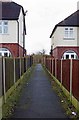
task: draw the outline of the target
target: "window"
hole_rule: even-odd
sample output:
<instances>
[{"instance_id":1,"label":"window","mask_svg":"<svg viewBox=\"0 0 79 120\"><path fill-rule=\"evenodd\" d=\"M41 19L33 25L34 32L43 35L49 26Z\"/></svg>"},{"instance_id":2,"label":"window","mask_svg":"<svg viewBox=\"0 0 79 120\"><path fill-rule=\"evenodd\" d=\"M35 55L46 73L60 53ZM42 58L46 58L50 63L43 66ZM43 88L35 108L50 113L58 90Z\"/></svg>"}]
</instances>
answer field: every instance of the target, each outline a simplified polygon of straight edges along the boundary
<instances>
[{"instance_id":1,"label":"window","mask_svg":"<svg viewBox=\"0 0 79 120\"><path fill-rule=\"evenodd\" d=\"M74 59L74 55L72 53L71 58Z\"/></svg>"},{"instance_id":2,"label":"window","mask_svg":"<svg viewBox=\"0 0 79 120\"><path fill-rule=\"evenodd\" d=\"M2 32L2 22L0 22L0 35Z\"/></svg>"},{"instance_id":3,"label":"window","mask_svg":"<svg viewBox=\"0 0 79 120\"><path fill-rule=\"evenodd\" d=\"M68 28L65 28L65 37L68 38Z\"/></svg>"},{"instance_id":4,"label":"window","mask_svg":"<svg viewBox=\"0 0 79 120\"><path fill-rule=\"evenodd\" d=\"M63 54L62 59L78 59L78 58L77 54L73 51L68 51Z\"/></svg>"},{"instance_id":5,"label":"window","mask_svg":"<svg viewBox=\"0 0 79 120\"><path fill-rule=\"evenodd\" d=\"M0 56L9 57L13 56L12 55L10 51L8 49L4 48L0 48Z\"/></svg>"},{"instance_id":6,"label":"window","mask_svg":"<svg viewBox=\"0 0 79 120\"><path fill-rule=\"evenodd\" d=\"M69 55L66 55L66 59L69 59Z\"/></svg>"},{"instance_id":7,"label":"window","mask_svg":"<svg viewBox=\"0 0 79 120\"><path fill-rule=\"evenodd\" d=\"M73 38L73 32L74 34L73 29L73 28L65 28L65 38Z\"/></svg>"},{"instance_id":8,"label":"window","mask_svg":"<svg viewBox=\"0 0 79 120\"><path fill-rule=\"evenodd\" d=\"M0 24L0 34L7 34L8 32L8 21L1 21Z\"/></svg>"},{"instance_id":9,"label":"window","mask_svg":"<svg viewBox=\"0 0 79 120\"><path fill-rule=\"evenodd\" d=\"M2 56L2 53L0 53L0 56Z\"/></svg>"},{"instance_id":10,"label":"window","mask_svg":"<svg viewBox=\"0 0 79 120\"><path fill-rule=\"evenodd\" d=\"M73 39L73 28L70 28L69 34L71 39L72 37Z\"/></svg>"},{"instance_id":11,"label":"window","mask_svg":"<svg viewBox=\"0 0 79 120\"><path fill-rule=\"evenodd\" d=\"M7 57L8 55L8 53L4 53L4 57Z\"/></svg>"},{"instance_id":12,"label":"window","mask_svg":"<svg viewBox=\"0 0 79 120\"><path fill-rule=\"evenodd\" d=\"M3 28L3 32L4 34L8 33L8 22L4 22L3 24L4 24Z\"/></svg>"}]
</instances>

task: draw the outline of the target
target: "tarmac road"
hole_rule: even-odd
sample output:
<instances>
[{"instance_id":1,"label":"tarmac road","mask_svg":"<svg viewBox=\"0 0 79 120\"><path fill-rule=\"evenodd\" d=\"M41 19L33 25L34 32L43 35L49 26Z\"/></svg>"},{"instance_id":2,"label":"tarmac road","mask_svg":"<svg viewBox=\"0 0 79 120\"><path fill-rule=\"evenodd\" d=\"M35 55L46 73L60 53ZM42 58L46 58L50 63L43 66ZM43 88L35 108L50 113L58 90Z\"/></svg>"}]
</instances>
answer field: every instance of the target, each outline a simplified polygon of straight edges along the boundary
<instances>
[{"instance_id":1,"label":"tarmac road","mask_svg":"<svg viewBox=\"0 0 79 120\"><path fill-rule=\"evenodd\" d=\"M12 118L67 118L67 115L66 117L65 112L61 105L60 100L59 98L53 90L50 83L48 75L46 73L42 67L41 64L37 64L28 82L28 83L25 84L23 89L22 92L21 96L18 103L13 115Z\"/></svg>"}]
</instances>

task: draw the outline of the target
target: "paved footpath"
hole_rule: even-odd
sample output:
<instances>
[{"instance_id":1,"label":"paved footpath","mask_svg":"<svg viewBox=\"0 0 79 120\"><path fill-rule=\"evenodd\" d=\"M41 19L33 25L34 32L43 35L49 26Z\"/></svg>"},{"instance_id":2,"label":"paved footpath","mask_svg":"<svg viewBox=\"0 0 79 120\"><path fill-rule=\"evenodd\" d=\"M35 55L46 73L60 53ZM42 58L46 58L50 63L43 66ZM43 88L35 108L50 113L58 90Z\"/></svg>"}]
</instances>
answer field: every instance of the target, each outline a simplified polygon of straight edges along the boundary
<instances>
[{"instance_id":1,"label":"paved footpath","mask_svg":"<svg viewBox=\"0 0 79 120\"><path fill-rule=\"evenodd\" d=\"M61 106L61 104L59 98L56 94L52 89L49 79L48 75L46 73L43 69L41 65L42 64L37 64L31 76L29 82L25 84L23 89L22 92L21 96L18 103L13 115L12 118L67 118L63 109Z\"/></svg>"}]
</instances>

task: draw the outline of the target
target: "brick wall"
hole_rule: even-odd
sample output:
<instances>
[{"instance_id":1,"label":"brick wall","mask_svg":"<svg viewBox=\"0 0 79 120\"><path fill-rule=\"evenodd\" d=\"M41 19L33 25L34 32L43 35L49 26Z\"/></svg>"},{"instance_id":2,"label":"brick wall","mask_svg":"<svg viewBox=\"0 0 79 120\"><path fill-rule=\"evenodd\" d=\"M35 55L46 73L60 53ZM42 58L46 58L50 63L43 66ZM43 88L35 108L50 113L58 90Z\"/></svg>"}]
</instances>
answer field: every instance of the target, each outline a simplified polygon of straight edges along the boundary
<instances>
[{"instance_id":1,"label":"brick wall","mask_svg":"<svg viewBox=\"0 0 79 120\"><path fill-rule=\"evenodd\" d=\"M75 52L78 56L79 58L79 47L71 47L73 46L69 47L61 46L62 47L57 47L52 51L51 55L55 57L57 59L61 59L62 57L65 52L70 50Z\"/></svg>"},{"instance_id":2,"label":"brick wall","mask_svg":"<svg viewBox=\"0 0 79 120\"><path fill-rule=\"evenodd\" d=\"M11 52L12 56L13 57L23 57L25 53L26 56L26 50L21 47L18 43L2 43L4 44L0 44L0 48L3 48L1 47L6 48Z\"/></svg>"}]
</instances>

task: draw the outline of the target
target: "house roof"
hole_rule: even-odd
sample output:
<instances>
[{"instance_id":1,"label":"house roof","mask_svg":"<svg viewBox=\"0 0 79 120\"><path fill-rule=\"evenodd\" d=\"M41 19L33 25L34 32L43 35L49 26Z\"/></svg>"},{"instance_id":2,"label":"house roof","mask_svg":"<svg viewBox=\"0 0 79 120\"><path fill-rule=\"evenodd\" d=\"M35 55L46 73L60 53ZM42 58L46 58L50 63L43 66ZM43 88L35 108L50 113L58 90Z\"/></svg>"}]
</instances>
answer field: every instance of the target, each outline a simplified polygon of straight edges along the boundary
<instances>
[{"instance_id":1,"label":"house roof","mask_svg":"<svg viewBox=\"0 0 79 120\"><path fill-rule=\"evenodd\" d=\"M17 4L18 3L12 2L0 2L0 19L3 20L18 20L20 12L21 7L22 9L22 11L25 16L24 11L24 10L22 6Z\"/></svg>"},{"instance_id":2,"label":"house roof","mask_svg":"<svg viewBox=\"0 0 79 120\"><path fill-rule=\"evenodd\" d=\"M55 25L55 26L50 36L50 39L58 26L71 26L76 27L74 26L79 26L79 10L78 10L66 18L62 21Z\"/></svg>"},{"instance_id":3,"label":"house roof","mask_svg":"<svg viewBox=\"0 0 79 120\"><path fill-rule=\"evenodd\" d=\"M25 17L26 13L25 15L24 10L22 6L14 2L0 2L0 20L18 20L19 18L21 8L24 16L24 29L26 35L26 30L25 21Z\"/></svg>"}]
</instances>

